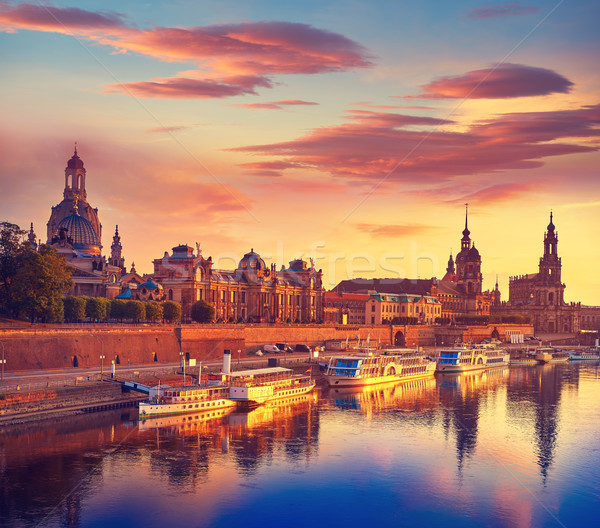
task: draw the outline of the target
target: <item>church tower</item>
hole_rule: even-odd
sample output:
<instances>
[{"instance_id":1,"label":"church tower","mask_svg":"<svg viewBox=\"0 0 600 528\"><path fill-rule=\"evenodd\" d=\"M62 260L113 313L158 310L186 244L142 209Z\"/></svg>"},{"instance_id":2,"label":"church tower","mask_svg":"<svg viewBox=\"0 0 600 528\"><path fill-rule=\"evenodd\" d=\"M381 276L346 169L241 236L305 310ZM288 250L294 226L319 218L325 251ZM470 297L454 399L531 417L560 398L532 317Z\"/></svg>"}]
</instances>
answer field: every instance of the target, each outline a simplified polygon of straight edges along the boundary
<instances>
[{"instance_id":1,"label":"church tower","mask_svg":"<svg viewBox=\"0 0 600 528\"><path fill-rule=\"evenodd\" d=\"M553 215L551 211L550 216L550 222L544 237L544 252L542 257L540 258L538 279L540 287L545 291L541 292L540 304L562 305L565 285L561 281L561 259L557 253L558 236L553 223Z\"/></svg>"},{"instance_id":2,"label":"church tower","mask_svg":"<svg viewBox=\"0 0 600 528\"><path fill-rule=\"evenodd\" d=\"M85 186L86 182L86 172L83 161L78 157L77 146L75 143L74 154L68 161L65 170L65 185L63 193L63 200L56 206L52 207L51 215L47 225L47 243L51 243L53 238L59 235L58 230L58 226L62 220L73 214L73 204L76 203L79 215L90 223L99 241L101 240L101 231L102 227L98 217L98 210L91 207L87 200L87 194Z\"/></svg>"},{"instance_id":3,"label":"church tower","mask_svg":"<svg viewBox=\"0 0 600 528\"><path fill-rule=\"evenodd\" d=\"M468 226L468 204L466 204L465 223L465 228L462 232L463 236L461 240L461 250L456 257L456 271L458 284L463 286L466 295L473 295L480 294L482 290L481 258L479 252L471 242Z\"/></svg>"},{"instance_id":4,"label":"church tower","mask_svg":"<svg viewBox=\"0 0 600 528\"><path fill-rule=\"evenodd\" d=\"M117 224L113 238L113 242L111 246L111 257L109 263L113 266L121 268L122 272L126 274L124 263L124 259L122 256L122 246L120 240L120 236L118 230L118 226Z\"/></svg>"}]
</instances>

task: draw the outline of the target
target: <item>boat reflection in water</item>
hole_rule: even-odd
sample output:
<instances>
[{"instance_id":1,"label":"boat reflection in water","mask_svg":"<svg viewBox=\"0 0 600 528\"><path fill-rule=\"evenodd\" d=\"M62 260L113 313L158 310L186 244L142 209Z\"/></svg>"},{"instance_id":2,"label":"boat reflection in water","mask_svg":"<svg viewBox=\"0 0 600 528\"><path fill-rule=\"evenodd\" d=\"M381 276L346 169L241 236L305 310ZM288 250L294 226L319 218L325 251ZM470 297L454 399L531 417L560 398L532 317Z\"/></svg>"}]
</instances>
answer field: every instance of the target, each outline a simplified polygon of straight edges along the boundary
<instances>
[{"instance_id":1,"label":"boat reflection in water","mask_svg":"<svg viewBox=\"0 0 600 528\"><path fill-rule=\"evenodd\" d=\"M415 410L435 407L437 398L435 393L436 379L431 377L409 381L392 382L359 388L330 388L328 395L329 399L334 401L337 407L358 410L367 415L377 412L392 410Z\"/></svg>"}]
</instances>

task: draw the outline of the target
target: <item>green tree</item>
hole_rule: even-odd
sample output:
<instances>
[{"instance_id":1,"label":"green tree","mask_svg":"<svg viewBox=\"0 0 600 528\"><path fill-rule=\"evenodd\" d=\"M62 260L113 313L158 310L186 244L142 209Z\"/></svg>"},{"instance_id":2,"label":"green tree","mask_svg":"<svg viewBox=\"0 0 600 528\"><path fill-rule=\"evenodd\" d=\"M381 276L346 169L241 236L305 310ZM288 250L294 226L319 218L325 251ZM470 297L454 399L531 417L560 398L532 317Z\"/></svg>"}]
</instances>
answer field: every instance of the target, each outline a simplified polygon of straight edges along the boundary
<instances>
[{"instance_id":1,"label":"green tree","mask_svg":"<svg viewBox=\"0 0 600 528\"><path fill-rule=\"evenodd\" d=\"M37 318L43 321L56 322L61 321L63 316L63 306L62 297L73 285L71 278L72 268L68 267L65 258L57 253L54 247L42 244L37 252L28 248L21 253L18 260L18 269L14 279L14 299L18 312L24 314L34 323Z\"/></svg>"},{"instance_id":2,"label":"green tree","mask_svg":"<svg viewBox=\"0 0 600 528\"><path fill-rule=\"evenodd\" d=\"M165 301L163 304L163 317L167 322L172 323L181 319L181 306L179 303L172 301Z\"/></svg>"},{"instance_id":3,"label":"green tree","mask_svg":"<svg viewBox=\"0 0 600 528\"><path fill-rule=\"evenodd\" d=\"M113 299L110 303L110 318L122 321L126 316L126 302L120 299Z\"/></svg>"},{"instance_id":4,"label":"green tree","mask_svg":"<svg viewBox=\"0 0 600 528\"><path fill-rule=\"evenodd\" d=\"M145 310L145 306L143 302L134 300L126 301L125 310L125 317L132 320L133 322L137 322L145 319L146 315Z\"/></svg>"},{"instance_id":5,"label":"green tree","mask_svg":"<svg viewBox=\"0 0 600 528\"><path fill-rule=\"evenodd\" d=\"M26 247L23 241L25 232L17 225L4 221L0 223L0 312L15 316L17 315L17 308L14 302L14 282L19 266L19 260Z\"/></svg>"},{"instance_id":6,"label":"green tree","mask_svg":"<svg viewBox=\"0 0 600 528\"><path fill-rule=\"evenodd\" d=\"M199 300L192 305L191 310L191 317L193 321L201 323L208 323L213 321L215 316L215 310L214 306L203 300Z\"/></svg>"},{"instance_id":7,"label":"green tree","mask_svg":"<svg viewBox=\"0 0 600 528\"><path fill-rule=\"evenodd\" d=\"M163 308L162 304L156 301L149 301L145 303L146 319L152 322L155 322L163 319Z\"/></svg>"},{"instance_id":8,"label":"green tree","mask_svg":"<svg viewBox=\"0 0 600 528\"><path fill-rule=\"evenodd\" d=\"M102 298L96 297L87 298L86 305L86 316L90 318L93 321L98 321L106 319L107 315L106 304Z\"/></svg>"},{"instance_id":9,"label":"green tree","mask_svg":"<svg viewBox=\"0 0 600 528\"><path fill-rule=\"evenodd\" d=\"M64 316L67 321L72 322L77 321L82 321L86 316L86 301L84 298L76 296L69 296L64 299Z\"/></svg>"}]
</instances>

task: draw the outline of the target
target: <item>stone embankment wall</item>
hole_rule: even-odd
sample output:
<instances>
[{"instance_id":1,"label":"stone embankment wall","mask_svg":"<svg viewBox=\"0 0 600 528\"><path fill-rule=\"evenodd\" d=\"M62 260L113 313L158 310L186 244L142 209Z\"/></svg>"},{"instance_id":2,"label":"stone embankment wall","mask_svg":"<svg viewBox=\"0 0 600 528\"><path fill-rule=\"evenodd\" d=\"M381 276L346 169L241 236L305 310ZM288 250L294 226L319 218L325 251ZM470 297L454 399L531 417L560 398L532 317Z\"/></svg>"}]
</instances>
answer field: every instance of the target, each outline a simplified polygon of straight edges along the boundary
<instances>
[{"instance_id":1,"label":"stone embankment wall","mask_svg":"<svg viewBox=\"0 0 600 528\"><path fill-rule=\"evenodd\" d=\"M449 345L458 340L478 342L490 336L495 327L504 341L510 332L518 332L532 336L533 330L530 325L493 325L477 327L385 326L341 326L309 325L305 326L283 325L186 325L181 327L159 326L105 325L85 325L80 327L60 326L34 326L16 329L0 329L0 353L4 353L6 371L84 367L100 367L102 354L105 369L109 371L112 360L121 365L135 365L153 363L180 362L180 351L189 359L201 361L221 358L224 349L229 349L235 359L238 349L241 355L252 354L265 344L284 342L292 345L303 343L313 346L323 346L327 340L355 341L359 338L364 342L368 337L371 343L384 345L393 344L411 347L418 346Z\"/></svg>"}]
</instances>

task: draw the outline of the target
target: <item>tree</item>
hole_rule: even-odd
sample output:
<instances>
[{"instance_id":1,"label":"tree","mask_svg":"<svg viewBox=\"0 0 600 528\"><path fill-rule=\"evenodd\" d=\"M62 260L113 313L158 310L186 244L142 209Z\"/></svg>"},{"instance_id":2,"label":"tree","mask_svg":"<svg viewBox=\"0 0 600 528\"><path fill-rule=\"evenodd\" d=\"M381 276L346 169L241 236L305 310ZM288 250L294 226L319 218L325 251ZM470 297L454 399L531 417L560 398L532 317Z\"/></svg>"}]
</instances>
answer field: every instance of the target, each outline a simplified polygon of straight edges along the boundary
<instances>
[{"instance_id":1,"label":"tree","mask_svg":"<svg viewBox=\"0 0 600 528\"><path fill-rule=\"evenodd\" d=\"M126 302L120 299L113 299L110 304L110 318L115 319L122 321L126 316Z\"/></svg>"},{"instance_id":2,"label":"tree","mask_svg":"<svg viewBox=\"0 0 600 528\"><path fill-rule=\"evenodd\" d=\"M64 316L66 320L71 322L76 321L82 321L86 316L86 302L85 298L77 296L69 296L64 299Z\"/></svg>"},{"instance_id":3,"label":"tree","mask_svg":"<svg viewBox=\"0 0 600 528\"><path fill-rule=\"evenodd\" d=\"M165 301L163 304L163 317L167 322L172 323L181 319L181 306L179 303L172 301Z\"/></svg>"},{"instance_id":4,"label":"tree","mask_svg":"<svg viewBox=\"0 0 600 528\"><path fill-rule=\"evenodd\" d=\"M214 306L203 300L199 300L192 305L191 310L191 316L192 320L201 323L208 323L213 321L215 314L215 310Z\"/></svg>"},{"instance_id":5,"label":"tree","mask_svg":"<svg viewBox=\"0 0 600 528\"><path fill-rule=\"evenodd\" d=\"M14 303L14 281L19 265L19 259L25 249L25 245L23 239L25 232L17 225L5 221L0 223L0 312L6 313L12 315L16 315L16 307Z\"/></svg>"},{"instance_id":6,"label":"tree","mask_svg":"<svg viewBox=\"0 0 600 528\"><path fill-rule=\"evenodd\" d=\"M145 319L146 316L144 303L140 301L131 300L126 302L125 309L125 317L132 320L133 322L137 322L141 320Z\"/></svg>"},{"instance_id":7,"label":"tree","mask_svg":"<svg viewBox=\"0 0 600 528\"><path fill-rule=\"evenodd\" d=\"M71 278L72 268L68 267L65 258L57 253L54 247L42 244L37 252L30 248L24 249L18 259L18 269L14 277L14 285L13 298L18 312L24 314L33 322L37 319L47 322L61 322L63 318L63 306L62 297L73 285Z\"/></svg>"},{"instance_id":8,"label":"tree","mask_svg":"<svg viewBox=\"0 0 600 528\"><path fill-rule=\"evenodd\" d=\"M107 315L106 305L103 298L95 297L87 298L86 305L86 316L90 318L93 321L98 321L106 319Z\"/></svg>"},{"instance_id":9,"label":"tree","mask_svg":"<svg viewBox=\"0 0 600 528\"><path fill-rule=\"evenodd\" d=\"M149 301L145 303L146 319L152 322L155 322L163 318L163 308L162 304L156 301Z\"/></svg>"}]
</instances>

